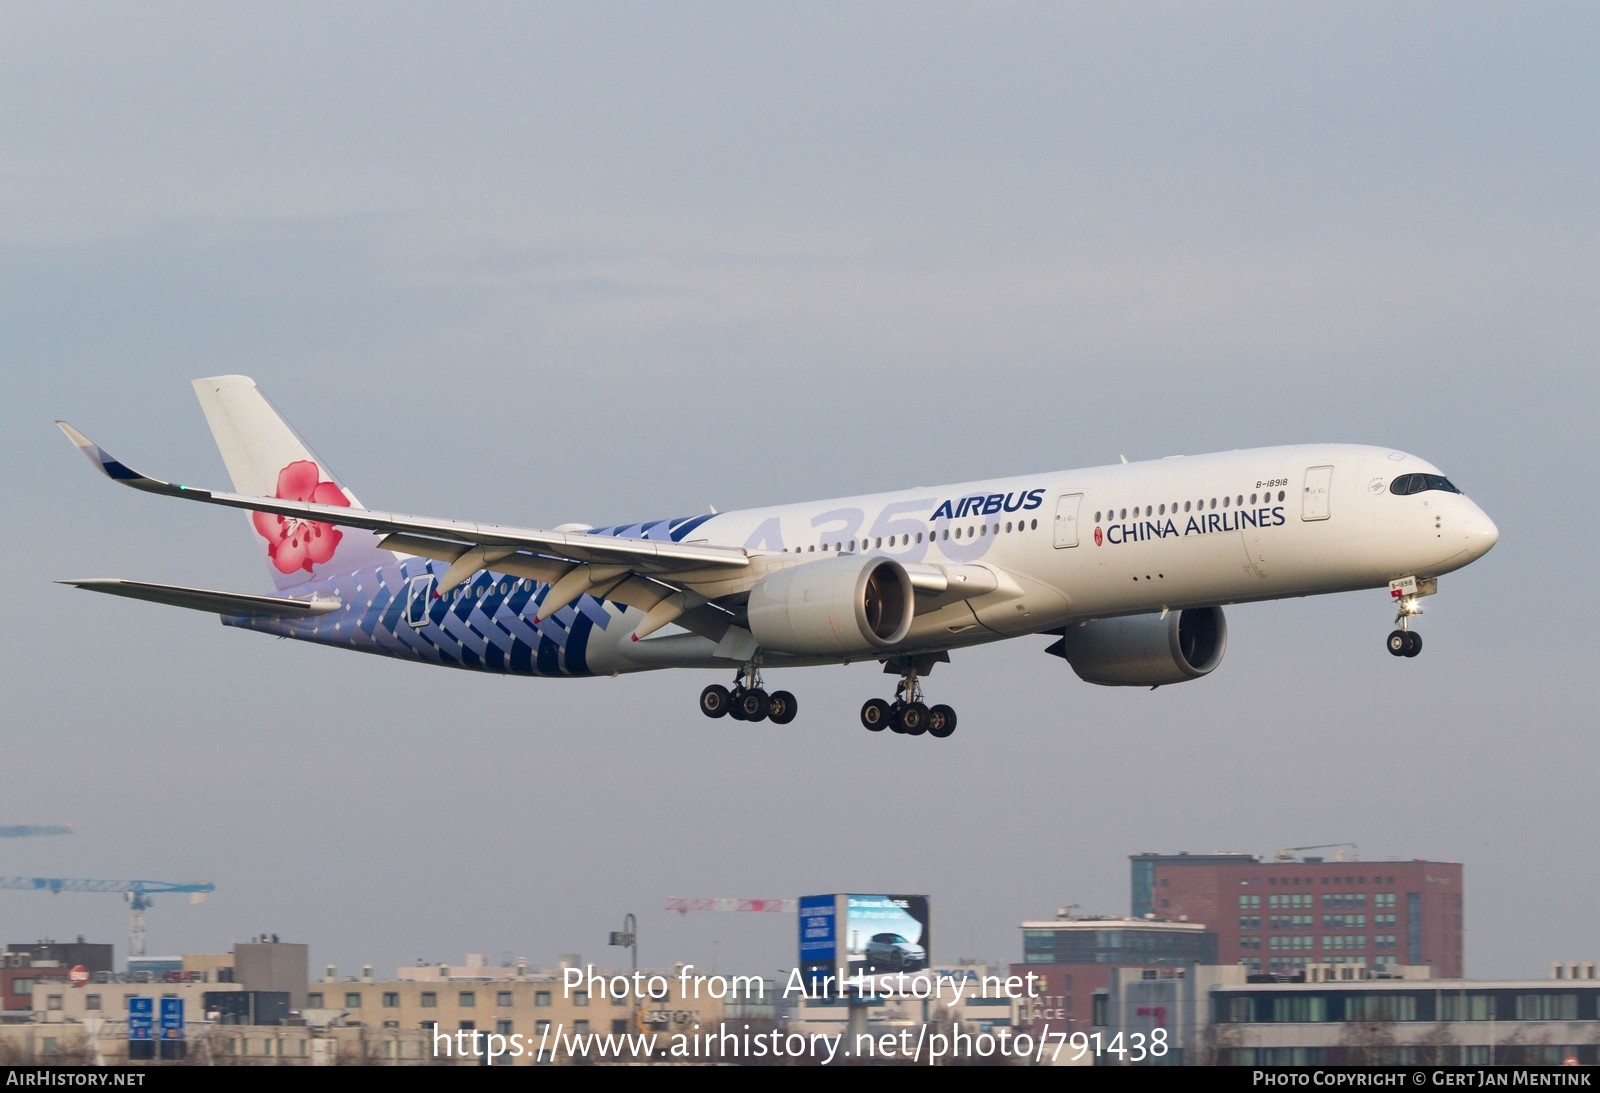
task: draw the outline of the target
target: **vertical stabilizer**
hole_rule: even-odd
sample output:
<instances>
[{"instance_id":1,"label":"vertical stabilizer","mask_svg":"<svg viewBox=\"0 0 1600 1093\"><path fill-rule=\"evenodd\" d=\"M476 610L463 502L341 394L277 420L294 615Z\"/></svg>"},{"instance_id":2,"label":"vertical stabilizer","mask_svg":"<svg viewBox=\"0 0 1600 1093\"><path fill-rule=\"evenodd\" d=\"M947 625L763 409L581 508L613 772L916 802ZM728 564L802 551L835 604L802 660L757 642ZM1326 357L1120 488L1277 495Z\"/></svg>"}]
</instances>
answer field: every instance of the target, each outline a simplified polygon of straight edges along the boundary
<instances>
[{"instance_id":1,"label":"vertical stabilizer","mask_svg":"<svg viewBox=\"0 0 1600 1093\"><path fill-rule=\"evenodd\" d=\"M193 385L236 492L245 495L282 498L361 508L359 500L342 484L273 407L250 378L240 376L222 376L193 380ZM378 546L379 537L373 532L252 512L249 525L264 545L276 588L294 590L327 574L342 574L395 562L396 555Z\"/></svg>"}]
</instances>

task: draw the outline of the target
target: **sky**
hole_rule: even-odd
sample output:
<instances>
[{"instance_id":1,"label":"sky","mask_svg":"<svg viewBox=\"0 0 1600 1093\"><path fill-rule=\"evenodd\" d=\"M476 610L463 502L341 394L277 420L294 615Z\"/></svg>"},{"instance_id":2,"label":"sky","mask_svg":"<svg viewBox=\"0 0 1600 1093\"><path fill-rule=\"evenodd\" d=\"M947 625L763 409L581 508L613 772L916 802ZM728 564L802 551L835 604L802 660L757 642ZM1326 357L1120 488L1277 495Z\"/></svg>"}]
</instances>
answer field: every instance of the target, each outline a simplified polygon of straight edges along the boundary
<instances>
[{"instance_id":1,"label":"sky","mask_svg":"<svg viewBox=\"0 0 1600 1093\"><path fill-rule=\"evenodd\" d=\"M607 934L637 915L641 963L755 974L792 965L796 930L789 915L667 913L670 896L779 898L831 891L928 893L935 959L1021 960L1020 923L1074 903L1090 914L1128 912L1128 854L1356 843L1362 858L1464 862L1467 972L1478 978L1544 978L1551 960L1596 959L1594 510L1585 500L1595 453L1600 265L1600 13L1591 4L1082 4L1078 3L0 4L0 546L11 593L1 630L0 824L73 824L73 836L0 841L0 874L214 882L206 904L159 897L150 915L150 952L222 951L261 932L309 943L315 971L501 958L626 965ZM583 681L499 678L363 657L220 628L213 616L85 594L54 581L104 575L269 593L260 545L239 514L118 490L92 473L51 423L64 417L141 471L196 484L228 485L187 381L221 373L250 374L351 489L375 508L540 527L648 518L1259 445L1328 441L1393 445L1437 464L1496 520L1500 544L1425 602L1423 656L1390 658L1386 591L1230 607L1227 660L1207 679L1154 691L1090 687L1032 637L958 653L924 683L961 715L948 741L865 733L856 710L891 684L873 664L768 673L800 698L800 718L785 728L702 718L696 696L721 673L665 672ZM84 935L126 949L127 911L115 896L0 891L0 941Z\"/></svg>"}]
</instances>

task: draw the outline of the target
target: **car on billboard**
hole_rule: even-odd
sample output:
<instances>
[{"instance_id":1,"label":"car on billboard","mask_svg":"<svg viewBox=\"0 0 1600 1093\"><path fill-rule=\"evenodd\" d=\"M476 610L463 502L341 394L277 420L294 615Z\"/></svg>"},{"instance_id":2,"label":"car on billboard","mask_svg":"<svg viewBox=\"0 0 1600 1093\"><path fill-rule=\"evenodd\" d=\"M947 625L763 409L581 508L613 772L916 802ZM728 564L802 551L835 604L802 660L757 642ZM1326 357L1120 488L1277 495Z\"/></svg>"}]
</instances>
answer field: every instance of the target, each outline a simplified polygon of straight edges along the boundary
<instances>
[{"instance_id":1,"label":"car on billboard","mask_svg":"<svg viewBox=\"0 0 1600 1093\"><path fill-rule=\"evenodd\" d=\"M926 952L923 946L906 938L902 934L891 932L881 932L873 935L863 948L863 958L869 967L880 971L886 969L899 971L920 969L926 963Z\"/></svg>"}]
</instances>

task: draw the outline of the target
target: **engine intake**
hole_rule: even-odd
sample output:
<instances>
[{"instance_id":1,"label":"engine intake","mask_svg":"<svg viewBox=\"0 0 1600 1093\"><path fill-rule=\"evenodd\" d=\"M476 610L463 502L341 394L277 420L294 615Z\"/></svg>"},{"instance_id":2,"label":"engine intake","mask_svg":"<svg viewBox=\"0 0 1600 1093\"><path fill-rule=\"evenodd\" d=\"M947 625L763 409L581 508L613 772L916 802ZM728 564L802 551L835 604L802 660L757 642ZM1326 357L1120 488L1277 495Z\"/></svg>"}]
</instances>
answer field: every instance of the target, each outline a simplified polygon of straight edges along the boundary
<instances>
[{"instance_id":1,"label":"engine intake","mask_svg":"<svg viewBox=\"0 0 1600 1093\"><path fill-rule=\"evenodd\" d=\"M748 614L752 635L764 647L772 651L812 655L851 655L875 652L902 642L910 628L914 612L914 594L907 571L891 558L844 556L800 564L763 577L749 592Z\"/></svg>"},{"instance_id":2,"label":"engine intake","mask_svg":"<svg viewBox=\"0 0 1600 1093\"><path fill-rule=\"evenodd\" d=\"M1220 606L1171 612L1165 617L1146 615L1092 621L1066 630L1062 639L1047 650L1066 659L1078 676L1087 682L1107 686L1156 686L1201 678L1219 665L1226 648L1226 622Z\"/></svg>"}]
</instances>

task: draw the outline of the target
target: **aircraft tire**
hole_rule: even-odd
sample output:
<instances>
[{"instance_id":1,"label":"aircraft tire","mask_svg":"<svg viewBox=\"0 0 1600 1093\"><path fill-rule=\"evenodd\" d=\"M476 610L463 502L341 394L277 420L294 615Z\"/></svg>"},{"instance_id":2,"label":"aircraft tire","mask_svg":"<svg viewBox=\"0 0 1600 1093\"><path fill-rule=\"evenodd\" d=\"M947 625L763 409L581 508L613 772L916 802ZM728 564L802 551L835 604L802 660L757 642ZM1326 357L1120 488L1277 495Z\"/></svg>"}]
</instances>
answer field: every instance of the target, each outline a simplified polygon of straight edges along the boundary
<instances>
[{"instance_id":1,"label":"aircraft tire","mask_svg":"<svg viewBox=\"0 0 1600 1093\"><path fill-rule=\"evenodd\" d=\"M770 708L770 699L765 691L758 689L752 689L744 692L738 700L738 709L743 715L743 719L750 722L759 722L767 719Z\"/></svg>"},{"instance_id":2,"label":"aircraft tire","mask_svg":"<svg viewBox=\"0 0 1600 1093\"><path fill-rule=\"evenodd\" d=\"M861 709L860 718L864 727L873 732L878 732L890 726L893 720L892 711L889 703L885 700L874 698L867 701Z\"/></svg>"},{"instance_id":3,"label":"aircraft tire","mask_svg":"<svg viewBox=\"0 0 1600 1093\"><path fill-rule=\"evenodd\" d=\"M1420 634L1407 631L1408 642L1403 654L1406 658L1414 658L1419 654L1422 648L1422 640Z\"/></svg>"},{"instance_id":4,"label":"aircraft tire","mask_svg":"<svg viewBox=\"0 0 1600 1093\"><path fill-rule=\"evenodd\" d=\"M910 702L902 706L897 713L897 729L904 734L914 736L921 735L927 731L929 712L928 708L921 702Z\"/></svg>"},{"instance_id":5,"label":"aircraft tire","mask_svg":"<svg viewBox=\"0 0 1600 1093\"><path fill-rule=\"evenodd\" d=\"M797 713L797 701L792 693L782 690L771 693L768 717L773 723L783 725L793 721Z\"/></svg>"},{"instance_id":6,"label":"aircraft tire","mask_svg":"<svg viewBox=\"0 0 1600 1093\"><path fill-rule=\"evenodd\" d=\"M1410 644L1408 638L1408 631L1395 630L1388 636L1387 643L1388 651L1395 656L1404 656Z\"/></svg>"},{"instance_id":7,"label":"aircraft tire","mask_svg":"<svg viewBox=\"0 0 1600 1093\"><path fill-rule=\"evenodd\" d=\"M954 709L948 705L940 704L930 708L928 722L928 732L930 736L940 739L949 737L955 730L957 718Z\"/></svg>"},{"instance_id":8,"label":"aircraft tire","mask_svg":"<svg viewBox=\"0 0 1600 1093\"><path fill-rule=\"evenodd\" d=\"M726 716L731 710L732 704L732 696L728 689L720 685L712 684L703 690L700 697L700 707L702 713L711 718L720 718Z\"/></svg>"}]
</instances>

